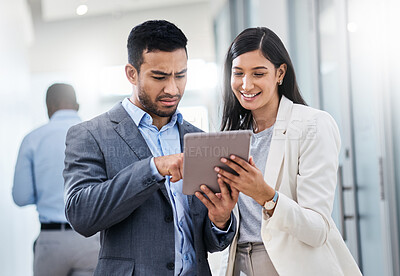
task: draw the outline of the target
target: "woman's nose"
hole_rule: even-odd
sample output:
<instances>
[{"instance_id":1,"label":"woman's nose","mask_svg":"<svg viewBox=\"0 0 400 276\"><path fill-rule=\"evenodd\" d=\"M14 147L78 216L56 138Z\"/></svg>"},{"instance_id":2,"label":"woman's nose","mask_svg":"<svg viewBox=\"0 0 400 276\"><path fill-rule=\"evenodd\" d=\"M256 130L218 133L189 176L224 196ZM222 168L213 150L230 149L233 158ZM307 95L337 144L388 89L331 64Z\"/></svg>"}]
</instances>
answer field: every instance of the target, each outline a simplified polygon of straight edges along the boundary
<instances>
[{"instance_id":1,"label":"woman's nose","mask_svg":"<svg viewBox=\"0 0 400 276\"><path fill-rule=\"evenodd\" d=\"M242 89L245 91L250 91L254 86L252 81L250 77L248 76L244 76L242 79Z\"/></svg>"}]
</instances>

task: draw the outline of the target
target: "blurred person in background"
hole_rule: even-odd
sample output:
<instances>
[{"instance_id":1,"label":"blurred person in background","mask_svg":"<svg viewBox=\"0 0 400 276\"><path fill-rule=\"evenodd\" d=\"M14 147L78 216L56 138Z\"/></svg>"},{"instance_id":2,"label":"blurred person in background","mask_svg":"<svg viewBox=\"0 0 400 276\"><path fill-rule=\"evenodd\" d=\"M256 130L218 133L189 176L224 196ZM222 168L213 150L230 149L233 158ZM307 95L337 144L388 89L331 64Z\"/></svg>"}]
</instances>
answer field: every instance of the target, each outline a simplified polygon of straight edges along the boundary
<instances>
[{"instance_id":1,"label":"blurred person in background","mask_svg":"<svg viewBox=\"0 0 400 276\"><path fill-rule=\"evenodd\" d=\"M71 85L60 83L55 83L48 88L46 96L46 102L48 114L50 121L46 124L34 130L23 139L15 168L14 183L12 191L14 202L19 206L35 204L38 212L41 226L40 234L34 244L34 275L46 276L83 275L92 275L97 262L97 258L99 250L99 237L85 238L72 230L65 217L64 198L64 181L62 175L64 166L65 138L68 129L81 121L77 113L79 106L76 100L75 90Z\"/></svg>"},{"instance_id":2,"label":"blurred person in background","mask_svg":"<svg viewBox=\"0 0 400 276\"><path fill-rule=\"evenodd\" d=\"M66 212L68 221L81 235L90 236L101 231L101 251L95 275L191 275L211 275L206 253L224 250L230 243L235 235L236 223L232 211L238 196L237 190L230 193L225 184L221 184L221 195L216 195L204 185L202 190L208 198L198 193L199 198L182 194L183 137L186 133L202 131L185 121L177 108L185 89L187 77L187 38L177 26L165 20L151 20L138 25L131 30L128 39L128 63L125 68L127 79L132 85L132 95L117 104L109 111L91 120L72 127L67 133L65 166Z\"/></svg>"},{"instance_id":3,"label":"blurred person in background","mask_svg":"<svg viewBox=\"0 0 400 276\"><path fill-rule=\"evenodd\" d=\"M234 156L220 160L239 174L237 176L217 167L219 179L240 191L238 203L234 210L235 215L239 221L239 229L223 263L222 275L279 275L284 276L337 275L361 275L360 271L342 238L331 216L335 194L340 144L340 135L334 119L326 112L306 106L298 87L293 66L288 53L278 36L266 27L246 29L235 38L228 51L225 63L224 109L221 130L251 129L253 133L250 151L251 158L247 161Z\"/></svg>"}]
</instances>

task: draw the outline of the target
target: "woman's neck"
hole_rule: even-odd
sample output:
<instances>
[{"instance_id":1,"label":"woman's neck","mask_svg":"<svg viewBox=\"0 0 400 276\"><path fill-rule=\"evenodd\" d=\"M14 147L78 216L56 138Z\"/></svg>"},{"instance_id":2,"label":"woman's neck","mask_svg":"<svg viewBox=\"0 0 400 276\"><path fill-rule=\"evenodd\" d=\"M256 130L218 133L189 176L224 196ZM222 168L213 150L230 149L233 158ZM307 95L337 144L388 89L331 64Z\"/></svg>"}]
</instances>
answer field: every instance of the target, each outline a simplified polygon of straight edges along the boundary
<instances>
[{"instance_id":1,"label":"woman's neck","mask_svg":"<svg viewBox=\"0 0 400 276\"><path fill-rule=\"evenodd\" d=\"M279 104L279 97L278 100L272 102L268 105L261 109L256 110L252 111L253 119L253 132L256 133L260 132L274 125L277 116Z\"/></svg>"}]
</instances>

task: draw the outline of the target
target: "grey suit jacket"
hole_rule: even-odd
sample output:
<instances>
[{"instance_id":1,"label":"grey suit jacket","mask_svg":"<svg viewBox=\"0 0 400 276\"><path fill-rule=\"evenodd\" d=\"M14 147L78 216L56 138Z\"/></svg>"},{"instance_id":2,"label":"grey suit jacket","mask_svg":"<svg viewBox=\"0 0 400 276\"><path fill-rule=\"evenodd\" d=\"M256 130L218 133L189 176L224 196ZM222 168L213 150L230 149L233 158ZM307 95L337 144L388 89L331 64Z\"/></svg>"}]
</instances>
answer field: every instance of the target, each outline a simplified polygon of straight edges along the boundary
<instances>
[{"instance_id":1,"label":"grey suit jacket","mask_svg":"<svg viewBox=\"0 0 400 276\"><path fill-rule=\"evenodd\" d=\"M150 169L151 152L135 124L120 103L109 111L91 120L72 127L68 132L66 140L65 165L64 175L66 194L66 217L75 230L85 236L91 236L101 230L101 249L95 275L174 275L175 244L172 207L164 184L164 180L157 182ZM188 196L191 217L193 222L193 241L197 264L197 275L211 275L207 259L207 252L221 251L230 244L234 236L236 220L234 219L231 229L227 234L217 236L212 230L206 207L194 196ZM179 127L182 146L184 133L201 131L185 121Z\"/></svg>"}]
</instances>

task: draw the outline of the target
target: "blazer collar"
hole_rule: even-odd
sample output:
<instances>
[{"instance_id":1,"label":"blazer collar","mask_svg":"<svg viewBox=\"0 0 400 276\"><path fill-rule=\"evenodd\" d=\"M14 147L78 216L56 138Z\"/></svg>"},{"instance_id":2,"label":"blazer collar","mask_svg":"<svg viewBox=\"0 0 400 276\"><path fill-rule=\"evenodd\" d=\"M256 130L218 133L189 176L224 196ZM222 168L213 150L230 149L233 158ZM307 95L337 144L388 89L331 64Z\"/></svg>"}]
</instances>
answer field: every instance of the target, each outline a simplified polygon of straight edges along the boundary
<instances>
[{"instance_id":1,"label":"blazer collar","mask_svg":"<svg viewBox=\"0 0 400 276\"><path fill-rule=\"evenodd\" d=\"M191 128L189 123L184 120L183 119L182 124L178 124L179 134L180 138L181 152L184 152L184 135L187 133L191 132L190 130ZM190 211L192 214L193 215L197 215L191 211L194 210L196 209L192 207L193 201L195 197L194 195L189 195L187 196L188 200L188 204L190 209ZM196 210L198 210L197 208Z\"/></svg>"},{"instance_id":2,"label":"blazer collar","mask_svg":"<svg viewBox=\"0 0 400 276\"><path fill-rule=\"evenodd\" d=\"M180 139L181 151L182 153L184 150L184 135L190 132L190 124L184 120L183 119L182 124L178 124L179 135Z\"/></svg>"},{"instance_id":3,"label":"blazer collar","mask_svg":"<svg viewBox=\"0 0 400 276\"><path fill-rule=\"evenodd\" d=\"M140 132L138 128L133 121L120 102L111 109L108 113L111 121L115 123L114 129L127 144L140 160L152 156L152 154L146 142Z\"/></svg>"},{"instance_id":4,"label":"blazer collar","mask_svg":"<svg viewBox=\"0 0 400 276\"><path fill-rule=\"evenodd\" d=\"M265 179L268 185L277 190L279 190L279 186L275 184L280 183L279 179L281 175L282 164L284 157L285 149L286 133L290 118L293 105L293 102L282 95L278 109L276 121L274 127L273 136L271 142L270 150L268 156L265 171Z\"/></svg>"},{"instance_id":5,"label":"blazer collar","mask_svg":"<svg viewBox=\"0 0 400 276\"><path fill-rule=\"evenodd\" d=\"M277 117L276 120L274 129L277 125L281 129L286 129L289 122L289 119L291 115L292 105L293 107L293 102L287 98L283 95L282 95L278 109Z\"/></svg>"}]
</instances>

